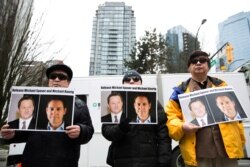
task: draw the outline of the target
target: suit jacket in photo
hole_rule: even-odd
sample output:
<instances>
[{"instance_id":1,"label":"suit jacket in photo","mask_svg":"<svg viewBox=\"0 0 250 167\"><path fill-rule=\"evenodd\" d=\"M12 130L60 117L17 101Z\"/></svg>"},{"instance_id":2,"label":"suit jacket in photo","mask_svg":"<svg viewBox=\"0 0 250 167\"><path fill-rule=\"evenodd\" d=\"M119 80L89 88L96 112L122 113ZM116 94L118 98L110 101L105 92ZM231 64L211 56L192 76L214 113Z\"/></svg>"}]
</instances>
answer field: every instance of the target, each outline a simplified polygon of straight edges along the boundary
<instances>
[{"instance_id":1,"label":"suit jacket in photo","mask_svg":"<svg viewBox=\"0 0 250 167\"><path fill-rule=\"evenodd\" d=\"M110 113L106 115L101 117L101 122L108 122L112 123L112 118L111 113ZM120 119L121 121L121 119L126 117L125 113L123 112Z\"/></svg>"},{"instance_id":2,"label":"suit jacket in photo","mask_svg":"<svg viewBox=\"0 0 250 167\"><path fill-rule=\"evenodd\" d=\"M209 125L215 123L215 120L209 115L207 115L207 125ZM192 120L191 123L192 123L198 126L201 126L196 118Z\"/></svg>"},{"instance_id":3,"label":"suit jacket in photo","mask_svg":"<svg viewBox=\"0 0 250 167\"><path fill-rule=\"evenodd\" d=\"M101 117L101 122L112 122L112 118L111 113L110 113L106 115Z\"/></svg>"},{"instance_id":4,"label":"suit jacket in photo","mask_svg":"<svg viewBox=\"0 0 250 167\"><path fill-rule=\"evenodd\" d=\"M10 130L11 129L19 129L19 119L18 119L8 122ZM35 119L34 116L31 120L31 121L28 128L26 129L35 129Z\"/></svg>"}]
</instances>

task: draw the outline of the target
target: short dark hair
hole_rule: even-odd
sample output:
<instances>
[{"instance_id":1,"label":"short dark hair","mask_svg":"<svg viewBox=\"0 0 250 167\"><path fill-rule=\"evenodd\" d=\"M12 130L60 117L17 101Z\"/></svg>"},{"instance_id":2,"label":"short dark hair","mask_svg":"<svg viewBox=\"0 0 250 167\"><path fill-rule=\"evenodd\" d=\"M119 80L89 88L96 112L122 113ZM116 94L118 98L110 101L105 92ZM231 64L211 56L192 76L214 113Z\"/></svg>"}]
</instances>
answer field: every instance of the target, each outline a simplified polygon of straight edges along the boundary
<instances>
[{"instance_id":1,"label":"short dark hair","mask_svg":"<svg viewBox=\"0 0 250 167\"><path fill-rule=\"evenodd\" d=\"M112 96L118 96L122 99L120 100L123 101L123 97L122 97L121 93L117 92L111 92L111 95L110 93L107 99L107 102L109 105L110 99Z\"/></svg>"},{"instance_id":2,"label":"short dark hair","mask_svg":"<svg viewBox=\"0 0 250 167\"><path fill-rule=\"evenodd\" d=\"M66 108L67 108L67 104L66 103L64 99L63 101L63 98L59 96L54 96L50 97L50 98L47 102L47 106L48 108L48 104L52 101L61 101L63 103L63 107Z\"/></svg>"},{"instance_id":3,"label":"short dark hair","mask_svg":"<svg viewBox=\"0 0 250 167\"><path fill-rule=\"evenodd\" d=\"M216 102L217 100L217 98L223 96L224 96L228 97L231 101L235 101L231 94L229 93L224 92L219 94L218 93L215 97Z\"/></svg>"},{"instance_id":4,"label":"short dark hair","mask_svg":"<svg viewBox=\"0 0 250 167\"><path fill-rule=\"evenodd\" d=\"M211 66L209 57L208 53L207 53L203 51L197 50L193 52L192 52L190 56L189 55L188 64L187 63L188 67L189 67L191 63L191 59L192 60L197 57L203 56L208 58L207 61L209 69Z\"/></svg>"},{"instance_id":5,"label":"short dark hair","mask_svg":"<svg viewBox=\"0 0 250 167\"><path fill-rule=\"evenodd\" d=\"M28 96L26 95L22 97L18 102L18 108L20 108L22 101L27 100L31 100L33 104L33 106L35 106L35 102L32 96Z\"/></svg>"},{"instance_id":6,"label":"short dark hair","mask_svg":"<svg viewBox=\"0 0 250 167\"><path fill-rule=\"evenodd\" d=\"M192 98L190 101L188 106L191 111L192 111L191 106L194 102L201 102L205 107L205 105L204 101L200 98Z\"/></svg>"},{"instance_id":7,"label":"short dark hair","mask_svg":"<svg viewBox=\"0 0 250 167\"><path fill-rule=\"evenodd\" d=\"M143 93L137 93L134 98L134 103L137 97L146 97L149 103L151 104L151 98L147 95L149 94Z\"/></svg>"}]
</instances>

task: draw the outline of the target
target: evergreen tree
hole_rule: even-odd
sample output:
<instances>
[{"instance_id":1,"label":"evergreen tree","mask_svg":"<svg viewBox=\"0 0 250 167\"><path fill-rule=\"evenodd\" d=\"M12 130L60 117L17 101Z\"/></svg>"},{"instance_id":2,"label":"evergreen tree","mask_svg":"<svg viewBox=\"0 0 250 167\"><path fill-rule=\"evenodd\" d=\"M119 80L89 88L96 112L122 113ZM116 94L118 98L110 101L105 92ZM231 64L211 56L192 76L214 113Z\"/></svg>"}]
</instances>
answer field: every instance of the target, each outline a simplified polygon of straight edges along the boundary
<instances>
[{"instance_id":1,"label":"evergreen tree","mask_svg":"<svg viewBox=\"0 0 250 167\"><path fill-rule=\"evenodd\" d=\"M167 46L166 43L164 36L161 34L157 34L156 29L154 29L150 32L151 31L145 31L145 35L138 41L137 42L135 46L132 50L130 55L129 56L128 60L124 60L124 66L129 69L134 69L138 71L139 73L144 74L149 74L164 73L168 72L171 67L171 63L168 61L171 57L168 57L170 51Z\"/></svg>"}]
</instances>

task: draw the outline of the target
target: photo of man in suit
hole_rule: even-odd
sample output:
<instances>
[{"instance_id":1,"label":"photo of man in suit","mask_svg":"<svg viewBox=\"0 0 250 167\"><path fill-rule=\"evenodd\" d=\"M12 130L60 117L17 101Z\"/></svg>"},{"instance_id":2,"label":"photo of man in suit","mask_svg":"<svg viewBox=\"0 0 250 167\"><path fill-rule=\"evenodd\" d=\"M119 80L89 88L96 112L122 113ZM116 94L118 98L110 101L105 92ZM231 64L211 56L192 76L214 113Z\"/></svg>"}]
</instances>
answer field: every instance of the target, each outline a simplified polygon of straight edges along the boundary
<instances>
[{"instance_id":1,"label":"photo of man in suit","mask_svg":"<svg viewBox=\"0 0 250 167\"><path fill-rule=\"evenodd\" d=\"M23 96L18 102L18 108L17 112L18 116L18 119L8 122L10 130L11 129L18 129L22 130L33 129L35 128L35 119L33 116L34 114L35 104L34 100L32 96Z\"/></svg>"},{"instance_id":2,"label":"photo of man in suit","mask_svg":"<svg viewBox=\"0 0 250 167\"><path fill-rule=\"evenodd\" d=\"M240 120L247 117L242 108L237 108L236 102L234 98L228 93L225 93L217 95L215 99L217 107L218 107L223 114L223 120L221 121L227 121Z\"/></svg>"},{"instance_id":3,"label":"photo of man in suit","mask_svg":"<svg viewBox=\"0 0 250 167\"><path fill-rule=\"evenodd\" d=\"M48 101L46 109L46 114L48 119L47 130L64 130L67 125L65 125L64 118L67 112L67 108L64 101L58 97L56 98L52 98L52 99Z\"/></svg>"},{"instance_id":4,"label":"photo of man in suit","mask_svg":"<svg viewBox=\"0 0 250 167\"><path fill-rule=\"evenodd\" d=\"M204 102L203 99L199 98L192 98L188 106L190 110L191 115L193 118L194 119L190 122L198 126L202 126L200 127L206 126L215 122L209 113L208 113Z\"/></svg>"},{"instance_id":5,"label":"photo of man in suit","mask_svg":"<svg viewBox=\"0 0 250 167\"><path fill-rule=\"evenodd\" d=\"M106 115L101 117L101 122L118 123L119 123L121 118L123 114L123 99L122 95L118 92L111 92L107 99L107 106L109 114Z\"/></svg>"}]
</instances>

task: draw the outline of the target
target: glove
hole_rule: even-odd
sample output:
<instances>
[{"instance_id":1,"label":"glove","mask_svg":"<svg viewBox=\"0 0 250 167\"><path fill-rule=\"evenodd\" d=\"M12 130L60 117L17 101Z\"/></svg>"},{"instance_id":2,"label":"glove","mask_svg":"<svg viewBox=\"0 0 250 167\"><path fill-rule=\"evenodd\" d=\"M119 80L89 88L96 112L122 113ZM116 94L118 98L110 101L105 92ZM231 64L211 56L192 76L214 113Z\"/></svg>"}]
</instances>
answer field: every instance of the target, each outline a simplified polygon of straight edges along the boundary
<instances>
[{"instance_id":1,"label":"glove","mask_svg":"<svg viewBox=\"0 0 250 167\"><path fill-rule=\"evenodd\" d=\"M127 119L122 120L119 125L119 128L124 132L128 132L130 130L130 126L129 122L131 122L131 119L129 118L125 118Z\"/></svg>"},{"instance_id":2,"label":"glove","mask_svg":"<svg viewBox=\"0 0 250 167\"><path fill-rule=\"evenodd\" d=\"M159 162L158 167L167 167L168 165L160 163Z\"/></svg>"}]
</instances>

